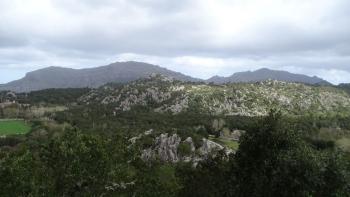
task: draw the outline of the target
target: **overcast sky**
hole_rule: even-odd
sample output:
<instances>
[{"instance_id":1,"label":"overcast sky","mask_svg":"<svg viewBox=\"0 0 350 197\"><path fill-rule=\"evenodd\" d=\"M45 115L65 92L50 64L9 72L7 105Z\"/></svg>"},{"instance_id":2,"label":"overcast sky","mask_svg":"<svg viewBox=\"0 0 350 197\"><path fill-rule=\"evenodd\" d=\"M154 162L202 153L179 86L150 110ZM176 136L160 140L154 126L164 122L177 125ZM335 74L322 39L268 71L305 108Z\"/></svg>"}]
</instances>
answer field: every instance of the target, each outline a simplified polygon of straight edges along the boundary
<instances>
[{"instance_id":1,"label":"overcast sky","mask_svg":"<svg viewBox=\"0 0 350 197\"><path fill-rule=\"evenodd\" d=\"M319 76L334 83L350 82L350 0L344 0L78 0L0 0L0 83L4 83L24 76L26 72L49 66L59 66L77 68L101 66L112 62L132 60L157 64L198 78L208 78L213 75L227 76L238 71L253 70L263 67Z\"/></svg>"}]
</instances>

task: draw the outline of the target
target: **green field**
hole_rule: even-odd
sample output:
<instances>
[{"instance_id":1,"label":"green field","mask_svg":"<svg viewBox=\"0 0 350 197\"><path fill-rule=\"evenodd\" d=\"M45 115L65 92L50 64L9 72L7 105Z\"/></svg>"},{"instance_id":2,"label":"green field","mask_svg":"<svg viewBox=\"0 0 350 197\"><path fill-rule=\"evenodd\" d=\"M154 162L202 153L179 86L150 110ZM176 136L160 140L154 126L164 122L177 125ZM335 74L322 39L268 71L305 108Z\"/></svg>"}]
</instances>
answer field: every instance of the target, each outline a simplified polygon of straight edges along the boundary
<instances>
[{"instance_id":1,"label":"green field","mask_svg":"<svg viewBox=\"0 0 350 197\"><path fill-rule=\"evenodd\" d=\"M30 130L30 125L29 125L22 120L0 120L0 136L12 135L21 134L25 134L29 132Z\"/></svg>"}]
</instances>

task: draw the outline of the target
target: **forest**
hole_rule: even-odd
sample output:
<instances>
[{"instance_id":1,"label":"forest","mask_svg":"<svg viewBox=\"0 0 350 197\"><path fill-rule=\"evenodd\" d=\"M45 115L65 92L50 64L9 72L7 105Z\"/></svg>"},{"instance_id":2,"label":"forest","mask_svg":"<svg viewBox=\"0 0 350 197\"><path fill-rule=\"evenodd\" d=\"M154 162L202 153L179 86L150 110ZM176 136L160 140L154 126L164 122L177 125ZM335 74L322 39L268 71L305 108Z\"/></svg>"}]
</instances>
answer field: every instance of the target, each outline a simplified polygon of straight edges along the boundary
<instances>
[{"instance_id":1,"label":"forest","mask_svg":"<svg viewBox=\"0 0 350 197\"><path fill-rule=\"evenodd\" d=\"M67 90L49 90L36 92L26 95L19 95L16 103L2 108L2 118L12 118L24 120L30 125L31 129L28 133L0 137L0 196L159 196L250 196L350 196L350 150L347 145L350 134L350 117L343 114L322 116L307 114L300 116L291 116L281 113L279 109L271 109L268 115L256 117L211 115L188 111L175 114L154 112L147 107L138 106L129 111L113 114L109 105L89 105L79 103L78 99L89 90L83 89L71 89ZM152 146L155 138L163 133L176 134L182 138L191 137L196 147L202 146L202 138L218 139L225 128L230 130L237 129L246 131L239 139L237 149L230 153L221 150L198 161L188 161L170 162L157 158L145 161L141 156L144 150ZM142 137L134 143L129 142L133 138L150 129L154 130L152 134ZM179 154L187 154L189 148L185 146L179 146ZM31 106L24 107L22 103L27 103Z\"/></svg>"}]
</instances>

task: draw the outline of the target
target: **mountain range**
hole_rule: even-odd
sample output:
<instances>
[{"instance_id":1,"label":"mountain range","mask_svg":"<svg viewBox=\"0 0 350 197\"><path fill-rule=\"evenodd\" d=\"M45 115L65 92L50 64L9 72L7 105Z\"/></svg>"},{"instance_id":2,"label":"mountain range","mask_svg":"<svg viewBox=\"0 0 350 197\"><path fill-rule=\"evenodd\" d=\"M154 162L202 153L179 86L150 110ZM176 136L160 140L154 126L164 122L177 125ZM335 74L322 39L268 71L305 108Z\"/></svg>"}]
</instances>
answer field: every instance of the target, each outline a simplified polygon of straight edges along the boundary
<instances>
[{"instance_id":1,"label":"mountain range","mask_svg":"<svg viewBox=\"0 0 350 197\"><path fill-rule=\"evenodd\" d=\"M54 88L73 88L90 87L95 88L111 82L124 83L138 79L147 77L154 73L174 78L181 81L202 82L221 84L225 83L254 82L263 81L269 79L290 82L296 82L308 84L316 84L327 85L331 83L315 76L311 77L304 75L291 73L284 71L271 70L265 68L254 71L240 72L227 77L215 76L207 80L204 80L185 75L181 73L166 69L156 65L140 62L128 61L130 62L118 62L99 67L82 69L77 69L58 67L49 67L31 72L27 73L24 78L10 82L6 84L0 85L0 90L9 90L17 92L28 92L38 90Z\"/></svg>"},{"instance_id":2,"label":"mountain range","mask_svg":"<svg viewBox=\"0 0 350 197\"><path fill-rule=\"evenodd\" d=\"M291 73L286 71L273 70L265 68L264 68L254 71L238 72L228 77L225 77L215 76L207 80L207 82L212 82L220 84L225 83L229 83L250 82L254 82L263 81L269 79L288 82L296 82L308 84L312 84L329 85L330 83L316 76L310 77L306 75L298 74Z\"/></svg>"}]
</instances>

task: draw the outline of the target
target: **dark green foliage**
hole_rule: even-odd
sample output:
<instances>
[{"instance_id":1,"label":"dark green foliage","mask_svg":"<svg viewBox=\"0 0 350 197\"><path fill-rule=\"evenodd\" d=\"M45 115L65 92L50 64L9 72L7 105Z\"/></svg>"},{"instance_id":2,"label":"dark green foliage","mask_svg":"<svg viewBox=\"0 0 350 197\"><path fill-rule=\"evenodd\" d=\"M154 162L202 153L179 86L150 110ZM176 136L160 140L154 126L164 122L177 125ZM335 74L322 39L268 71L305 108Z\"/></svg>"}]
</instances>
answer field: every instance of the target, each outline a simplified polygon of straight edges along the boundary
<instances>
[{"instance_id":1,"label":"dark green foliage","mask_svg":"<svg viewBox=\"0 0 350 197\"><path fill-rule=\"evenodd\" d=\"M189 143L181 143L178 148L178 153L182 156L189 156L191 153L191 147Z\"/></svg>"},{"instance_id":2,"label":"dark green foliage","mask_svg":"<svg viewBox=\"0 0 350 197\"><path fill-rule=\"evenodd\" d=\"M324 158L324 163L323 174L323 181L324 179L323 185L318 192L320 196L332 196L336 197L341 196L350 196L350 172L349 174L350 168L350 164L349 157L345 158L343 154L339 152L327 152Z\"/></svg>"},{"instance_id":3,"label":"dark green foliage","mask_svg":"<svg viewBox=\"0 0 350 197\"><path fill-rule=\"evenodd\" d=\"M5 118L4 111L2 107L0 107L0 117L1 119Z\"/></svg>"},{"instance_id":4,"label":"dark green foliage","mask_svg":"<svg viewBox=\"0 0 350 197\"><path fill-rule=\"evenodd\" d=\"M329 140L315 139L307 139L310 144L314 146L315 149L321 150L330 149L334 149L335 147L335 145L334 141Z\"/></svg>"},{"instance_id":5,"label":"dark green foliage","mask_svg":"<svg viewBox=\"0 0 350 197\"><path fill-rule=\"evenodd\" d=\"M173 165L169 164L163 164L156 161L149 163L139 163L142 164L138 166L137 177L135 188L135 196L152 197L156 196L173 197L178 196L178 193L181 186L178 181L178 179L175 175L175 169Z\"/></svg>"},{"instance_id":6,"label":"dark green foliage","mask_svg":"<svg viewBox=\"0 0 350 197\"><path fill-rule=\"evenodd\" d=\"M180 164L177 168L177 174L183 187L180 191L180 196L199 197L234 196L235 191L234 178L232 173L230 163L234 161L229 162L229 158L221 151L217 157L211 157L204 161L199 163L195 168L191 163L185 164Z\"/></svg>"},{"instance_id":7,"label":"dark green foliage","mask_svg":"<svg viewBox=\"0 0 350 197\"><path fill-rule=\"evenodd\" d=\"M154 144L154 137L149 135L142 137L141 141L140 139L142 146L141 145L142 149L146 149L152 147Z\"/></svg>"},{"instance_id":8,"label":"dark green foliage","mask_svg":"<svg viewBox=\"0 0 350 197\"><path fill-rule=\"evenodd\" d=\"M49 89L37 91L35 91L28 93L24 93L18 94L18 100L20 103L33 104L31 105L37 104L41 104L50 105L48 104L64 105L75 102L77 102L77 99L83 95L89 92L91 90L88 88L66 88L64 89Z\"/></svg>"},{"instance_id":9,"label":"dark green foliage","mask_svg":"<svg viewBox=\"0 0 350 197\"><path fill-rule=\"evenodd\" d=\"M127 148L127 139L122 136L116 136L112 139L108 140L101 136L88 135L72 130L65 133L62 137L51 140L36 153L27 149L30 147L23 147L23 151L16 151L12 153L6 153L0 157L0 163L1 186L2 197L10 194L16 196L38 196L42 195L47 196L94 196L95 194L114 195L128 194L130 188L118 186L123 183L131 183L135 180L134 171L130 163L135 159L133 149Z\"/></svg>"},{"instance_id":10,"label":"dark green foliage","mask_svg":"<svg viewBox=\"0 0 350 197\"><path fill-rule=\"evenodd\" d=\"M7 136L9 137L1 138L0 139L0 147L6 146L13 147L24 141L22 137L18 136Z\"/></svg>"},{"instance_id":11,"label":"dark green foliage","mask_svg":"<svg viewBox=\"0 0 350 197\"><path fill-rule=\"evenodd\" d=\"M326 178L327 172L322 169L332 167L329 163L324 161L324 155L304 142L298 133L285 127L281 121L280 114L272 112L256 129L247 132L240 141L240 146L236 155L237 169L236 178L237 176L237 190L238 196L329 196L335 193L346 193L349 182L343 180L346 180L349 172L339 173L333 178L337 180L337 185L326 191L321 189L328 185L330 180Z\"/></svg>"},{"instance_id":12,"label":"dark green foliage","mask_svg":"<svg viewBox=\"0 0 350 197\"><path fill-rule=\"evenodd\" d=\"M0 192L0 196L42 196L49 195L51 192L47 186L50 185L50 178L46 179L45 169L44 171L45 166L41 163L34 157L33 153L23 147L19 150L15 152L11 153L7 152L0 152L0 177L1 175L0 184L1 188Z\"/></svg>"},{"instance_id":13,"label":"dark green foliage","mask_svg":"<svg viewBox=\"0 0 350 197\"><path fill-rule=\"evenodd\" d=\"M345 91L350 94L350 84L348 83L341 83L343 84L339 84L337 87Z\"/></svg>"},{"instance_id":14,"label":"dark green foliage","mask_svg":"<svg viewBox=\"0 0 350 197\"><path fill-rule=\"evenodd\" d=\"M198 144L200 144L202 137L208 137L208 134L213 134L214 130L212 127L212 123L214 119L225 119L226 122L229 122L228 127L231 129L237 129L246 130L255 122L254 118L250 117L231 116L229 117L220 117L188 112L183 112L175 115L167 113L158 113L148 110L144 107L137 107L130 111L122 112L117 112L115 116L113 114L114 106L106 105L83 105L71 107L69 111L57 112L55 115L55 120L61 123L66 122L78 127L85 132L114 132L115 128L125 129L131 135L135 136L147 130L152 129L160 133L166 132L171 133L175 132L179 133L181 137L194 137L199 139Z\"/></svg>"},{"instance_id":15,"label":"dark green foliage","mask_svg":"<svg viewBox=\"0 0 350 197\"><path fill-rule=\"evenodd\" d=\"M289 125L285 125L278 113L273 113L245 133L241 139L241 144L236 155L227 156L223 151L200 162L195 166L191 163L184 163L172 164L155 161L143 162L139 157L139 151L151 145L154 134L144 138L141 147L137 145L130 146L129 138L120 130L116 130L114 135L108 135L78 131L69 127L58 136L50 138L33 148L24 142L13 150L1 149L0 154L0 196L147 196L268 196L347 196L349 192L349 160L346 155L334 148L318 148L304 140L300 133L293 131ZM180 154L187 154L189 147L181 145L179 149ZM36 127L40 127L40 123L35 123Z\"/></svg>"},{"instance_id":16,"label":"dark green foliage","mask_svg":"<svg viewBox=\"0 0 350 197\"><path fill-rule=\"evenodd\" d=\"M44 161L49 168L50 173L55 177L54 186L55 191L59 192L63 195L73 196L79 193L101 192L104 188L102 187L107 183L101 182L108 173L108 168L106 168L107 153L102 150L104 148L102 143L99 138L93 137L89 137L81 135L77 132L69 132L60 140L55 140L51 141L43 155ZM100 184L100 187L95 187Z\"/></svg>"}]
</instances>

